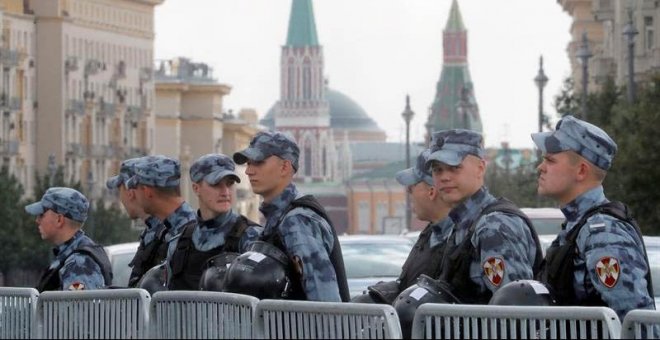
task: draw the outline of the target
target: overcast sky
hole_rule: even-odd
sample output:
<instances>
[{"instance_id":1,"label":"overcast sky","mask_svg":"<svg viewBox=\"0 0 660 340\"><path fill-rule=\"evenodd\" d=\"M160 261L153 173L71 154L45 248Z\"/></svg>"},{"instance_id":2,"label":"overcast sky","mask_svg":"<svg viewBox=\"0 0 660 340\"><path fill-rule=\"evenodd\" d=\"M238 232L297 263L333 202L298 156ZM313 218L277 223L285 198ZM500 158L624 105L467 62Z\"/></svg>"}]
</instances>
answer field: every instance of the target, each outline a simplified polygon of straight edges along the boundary
<instances>
[{"instance_id":1,"label":"overcast sky","mask_svg":"<svg viewBox=\"0 0 660 340\"><path fill-rule=\"evenodd\" d=\"M405 125L401 116L405 103L405 95L410 93L412 109L415 113L411 127L413 140L422 140L429 107L433 100L442 65L442 31L446 23L451 0L314 0L317 33L325 54L325 73L331 87L346 94L360 104L388 135L388 141L405 141ZM564 79L571 74L566 48L569 41L570 18L555 0L458 0L468 35L468 61L483 124L487 146L498 146L505 139L514 147L533 147L529 134L537 129L538 105L538 90L533 81L538 71L538 57L543 54L546 74L550 79L545 89L545 112L554 118L556 114L552 104ZM158 60L182 56L211 65L218 81L232 86L231 94L225 98L225 109L255 108L262 117L279 97L279 67L281 47L286 39L291 0L167 0L156 8L156 26L155 55Z\"/></svg>"}]
</instances>

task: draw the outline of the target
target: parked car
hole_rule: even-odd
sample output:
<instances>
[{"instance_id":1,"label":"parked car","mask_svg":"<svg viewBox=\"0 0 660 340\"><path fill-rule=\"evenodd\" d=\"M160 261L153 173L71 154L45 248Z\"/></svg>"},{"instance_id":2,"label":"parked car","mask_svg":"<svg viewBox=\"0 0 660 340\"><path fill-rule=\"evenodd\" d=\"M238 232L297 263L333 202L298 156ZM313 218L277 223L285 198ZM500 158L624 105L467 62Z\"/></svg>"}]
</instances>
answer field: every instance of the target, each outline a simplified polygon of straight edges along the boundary
<instances>
[{"instance_id":1,"label":"parked car","mask_svg":"<svg viewBox=\"0 0 660 340\"><path fill-rule=\"evenodd\" d=\"M344 235L339 236L351 297L362 293L367 287L380 281L394 280L398 278L401 268L412 248L414 242L404 237L380 235ZM112 285L119 286L127 286L131 270L128 264L133 258L139 244L138 242L113 245L104 248L110 259L114 276Z\"/></svg>"},{"instance_id":2,"label":"parked car","mask_svg":"<svg viewBox=\"0 0 660 340\"><path fill-rule=\"evenodd\" d=\"M343 235L338 237L341 245L349 288L351 297L361 294L369 286L381 281L389 281L396 280L401 273L401 269L415 242L407 238L394 235Z\"/></svg>"},{"instance_id":3,"label":"parked car","mask_svg":"<svg viewBox=\"0 0 660 340\"><path fill-rule=\"evenodd\" d=\"M112 286L125 287L128 285L128 281L130 277L131 269L128 265L133 258L139 246L139 242L134 242L130 243L125 243L114 245L104 247L110 261L113 273Z\"/></svg>"},{"instance_id":4,"label":"parked car","mask_svg":"<svg viewBox=\"0 0 660 340\"><path fill-rule=\"evenodd\" d=\"M644 236L644 241L646 249L650 267L653 286L653 291L655 298L655 302L656 308L660 308L660 236Z\"/></svg>"}]
</instances>

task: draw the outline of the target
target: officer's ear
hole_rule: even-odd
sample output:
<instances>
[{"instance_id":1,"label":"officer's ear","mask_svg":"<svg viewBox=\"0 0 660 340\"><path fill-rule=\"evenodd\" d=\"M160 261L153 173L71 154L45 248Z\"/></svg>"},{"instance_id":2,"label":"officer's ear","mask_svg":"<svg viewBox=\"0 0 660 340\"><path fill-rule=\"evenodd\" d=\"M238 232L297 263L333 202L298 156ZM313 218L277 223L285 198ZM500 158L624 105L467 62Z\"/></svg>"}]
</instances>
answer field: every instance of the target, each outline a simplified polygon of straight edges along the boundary
<instances>
[{"instance_id":1,"label":"officer's ear","mask_svg":"<svg viewBox=\"0 0 660 340\"><path fill-rule=\"evenodd\" d=\"M198 183L194 183L193 181L192 185L193 193L194 191L195 195L199 196L200 184Z\"/></svg>"},{"instance_id":2,"label":"officer's ear","mask_svg":"<svg viewBox=\"0 0 660 340\"><path fill-rule=\"evenodd\" d=\"M429 200L434 201L438 196L438 190L433 186L426 184L428 188L426 189L428 190L427 193Z\"/></svg>"}]
</instances>

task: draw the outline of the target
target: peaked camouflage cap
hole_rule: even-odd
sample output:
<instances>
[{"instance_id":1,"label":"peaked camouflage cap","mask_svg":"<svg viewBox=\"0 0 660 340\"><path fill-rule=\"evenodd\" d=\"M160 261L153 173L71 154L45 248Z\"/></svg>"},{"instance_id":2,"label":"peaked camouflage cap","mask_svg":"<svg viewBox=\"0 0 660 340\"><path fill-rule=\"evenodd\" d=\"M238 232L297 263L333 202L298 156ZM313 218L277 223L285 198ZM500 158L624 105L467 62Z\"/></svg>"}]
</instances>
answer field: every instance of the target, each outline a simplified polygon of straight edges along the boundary
<instances>
[{"instance_id":1,"label":"peaked camouflage cap","mask_svg":"<svg viewBox=\"0 0 660 340\"><path fill-rule=\"evenodd\" d=\"M450 130L445 130L433 133L431 148L431 154L426 164L428 168L434 160L452 166L456 166L460 164L467 155L472 155L483 159L485 155L485 151L483 145L483 138L481 134L472 130L460 129L454 129Z\"/></svg>"},{"instance_id":2,"label":"peaked camouflage cap","mask_svg":"<svg viewBox=\"0 0 660 340\"><path fill-rule=\"evenodd\" d=\"M70 219L81 223L85 222L88 216L89 203L86 197L81 193L74 189L63 187L52 187L45 192L40 201L25 206L25 211L29 214L35 216L41 215L48 210L52 210L58 214L61 214Z\"/></svg>"},{"instance_id":3,"label":"peaked camouflage cap","mask_svg":"<svg viewBox=\"0 0 660 340\"><path fill-rule=\"evenodd\" d=\"M120 167L119 174L110 178L106 182L106 187L109 189L115 189L119 187L135 175L134 167L135 163L140 159L138 158L133 158L122 161Z\"/></svg>"},{"instance_id":4,"label":"peaked camouflage cap","mask_svg":"<svg viewBox=\"0 0 660 340\"><path fill-rule=\"evenodd\" d=\"M242 151L234 153L233 158L236 164L245 164L248 160L257 161L262 161L273 155L291 161L293 167L297 172L298 166L298 161L300 152L298 146L293 138L287 134L277 131L270 130L257 133L251 142L249 147Z\"/></svg>"},{"instance_id":5,"label":"peaked camouflage cap","mask_svg":"<svg viewBox=\"0 0 660 340\"><path fill-rule=\"evenodd\" d=\"M203 180L212 185L219 183L222 179L230 175L235 181L240 183L240 177L235 172L235 165L232 159L225 155L221 154L207 154L196 160L192 165L190 169L190 177L193 182L197 183Z\"/></svg>"},{"instance_id":6,"label":"peaked camouflage cap","mask_svg":"<svg viewBox=\"0 0 660 340\"><path fill-rule=\"evenodd\" d=\"M178 160L175 160L162 155L155 156L147 156L139 158L134 164L135 175L126 182L126 186L129 188L136 188L138 184L141 184L154 187L178 187L180 183L180 164Z\"/></svg>"},{"instance_id":7,"label":"peaked camouflage cap","mask_svg":"<svg viewBox=\"0 0 660 340\"><path fill-rule=\"evenodd\" d=\"M398 172L395 176L396 180L402 185L407 186L411 186L423 181L432 186L433 186L433 178L429 168L425 165L431 153L431 149L425 149L417 157L415 166Z\"/></svg>"}]
</instances>

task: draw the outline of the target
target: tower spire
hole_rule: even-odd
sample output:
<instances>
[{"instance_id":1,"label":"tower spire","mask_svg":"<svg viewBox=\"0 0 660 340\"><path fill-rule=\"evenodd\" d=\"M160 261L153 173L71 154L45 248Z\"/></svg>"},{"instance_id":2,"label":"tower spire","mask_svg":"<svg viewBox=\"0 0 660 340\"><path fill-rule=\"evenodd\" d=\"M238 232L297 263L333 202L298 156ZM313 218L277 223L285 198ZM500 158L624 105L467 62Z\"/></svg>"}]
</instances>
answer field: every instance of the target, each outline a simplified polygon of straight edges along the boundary
<instances>
[{"instance_id":1,"label":"tower spire","mask_svg":"<svg viewBox=\"0 0 660 340\"><path fill-rule=\"evenodd\" d=\"M316 28L312 0L292 0L291 10L286 45L291 47L314 46L319 46Z\"/></svg>"},{"instance_id":2,"label":"tower spire","mask_svg":"<svg viewBox=\"0 0 660 340\"><path fill-rule=\"evenodd\" d=\"M458 32L465 31L465 27L463 23L462 16L458 4L457 0L453 0L452 3L449 16L447 22L445 29L445 32Z\"/></svg>"}]
</instances>

